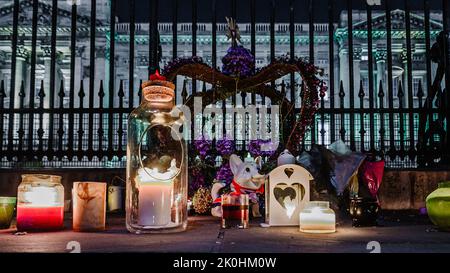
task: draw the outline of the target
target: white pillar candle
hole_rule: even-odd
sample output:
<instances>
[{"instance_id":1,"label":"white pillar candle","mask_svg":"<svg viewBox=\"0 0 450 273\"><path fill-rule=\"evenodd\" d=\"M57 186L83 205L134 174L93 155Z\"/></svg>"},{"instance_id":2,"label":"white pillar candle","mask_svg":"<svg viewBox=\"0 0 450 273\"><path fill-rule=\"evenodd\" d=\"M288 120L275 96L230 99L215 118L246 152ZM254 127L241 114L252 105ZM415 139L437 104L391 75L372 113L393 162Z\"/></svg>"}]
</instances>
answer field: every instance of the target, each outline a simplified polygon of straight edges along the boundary
<instances>
[{"instance_id":1,"label":"white pillar candle","mask_svg":"<svg viewBox=\"0 0 450 273\"><path fill-rule=\"evenodd\" d=\"M136 179L138 185L139 193L138 218L139 216L138 224L144 226L167 226L171 221L172 194L173 186L173 180L178 172L178 170L175 165L175 160L173 160L170 168L165 173L161 173L156 169L143 168L138 171L138 175Z\"/></svg>"},{"instance_id":2,"label":"white pillar candle","mask_svg":"<svg viewBox=\"0 0 450 273\"><path fill-rule=\"evenodd\" d=\"M145 183L141 184L139 188L139 220L137 224L147 226L164 226L170 223L171 217L171 194L173 186L171 181L165 181L161 182L153 181L154 182Z\"/></svg>"}]
</instances>

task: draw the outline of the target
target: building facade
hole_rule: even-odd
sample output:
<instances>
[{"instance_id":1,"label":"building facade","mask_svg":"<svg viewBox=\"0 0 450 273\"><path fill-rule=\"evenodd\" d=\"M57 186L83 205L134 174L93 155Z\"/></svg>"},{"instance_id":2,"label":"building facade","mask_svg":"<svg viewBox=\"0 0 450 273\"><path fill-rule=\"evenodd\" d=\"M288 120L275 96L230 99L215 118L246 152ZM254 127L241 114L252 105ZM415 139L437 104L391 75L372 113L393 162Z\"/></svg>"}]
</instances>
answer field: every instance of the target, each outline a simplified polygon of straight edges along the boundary
<instances>
[{"instance_id":1,"label":"building facade","mask_svg":"<svg viewBox=\"0 0 450 273\"><path fill-rule=\"evenodd\" d=\"M129 65L130 25L126 22L116 22L116 38L115 55L110 54L109 43L111 38L109 32L110 4L108 0L97 0L97 7L95 50L95 75L90 75L90 28L91 22L89 1L81 1L78 8L77 23L77 39L75 51L75 94L83 87L85 93L94 92L94 108L99 106L98 95L101 83L106 93L108 89L110 61L115 61L114 81L115 91L114 107L119 105L117 93L120 86L124 89L123 106L129 105L128 90L138 93L140 81L148 79L149 51L149 23L139 23L135 25L135 36L134 85L130 87L129 74ZM345 107L349 107L351 91L355 98L353 107L360 107L358 95L361 84L366 95L369 90L367 32L367 20L365 11L354 10L352 14L353 22L353 52L349 52L347 24L347 12L342 12L333 29L334 40L330 42L328 24L314 24L314 63L325 70L324 79L329 85L328 78L332 69L334 75L334 105L330 105L330 91L324 98L324 108L339 107L342 98ZM405 13L401 10L395 10L391 12L392 28L392 68L394 107L398 107L399 103L398 93L400 81L405 91L411 83L413 91L413 108L419 107L417 96L419 85L428 86L425 67L426 47L425 43L424 16L419 12L412 12L411 21L412 51L412 71L408 71L406 50ZM39 1L38 22L35 102L40 100L39 93L42 89L46 95L50 89L50 71L51 1ZM20 0L19 39L17 54L15 85L15 108L19 108L19 94L22 84L28 95L30 83L30 72L32 0ZM70 65L71 10L70 1L58 1L56 50L57 50L55 90L60 90L61 84L66 93L70 88ZM11 70L11 42L13 6L12 1L0 1L0 81L4 82L6 96L3 104L9 106ZM386 93L388 72L387 62L386 19L385 13L374 11L372 19L373 37L374 90L378 91L381 84ZM256 66L261 67L270 63L270 24L259 22L256 26ZM212 64L212 24L199 22L197 28L197 55ZM177 28L177 57L192 56L192 23L178 23ZM169 62L173 55L173 27L171 23L159 23L158 27L162 51L161 68ZM309 24L295 24L295 55L306 58L310 55L309 48ZM277 23L275 27L275 56L289 54L290 45L289 24ZM225 55L230 43L225 34L227 28L226 24L217 24L217 65L221 64L221 58ZM442 16L440 12L431 12L430 17L430 34L433 42L442 29ZM245 47L250 48L250 24L243 22L238 24L241 32L241 42ZM181 102L181 92L184 85L190 91L193 83L188 79L177 77L177 101ZM350 89L349 60L350 53L353 58L354 77L353 90ZM329 131L329 119L317 125L315 134L321 131ZM329 50L329 42L333 43L333 61L334 67L330 67ZM297 106L300 106L300 89L295 87ZM409 102L408 94L402 94L401 99L404 106ZM90 77L94 77L94 90L88 90ZM369 106L369 96L365 95L363 100L365 108ZM49 107L50 102L47 94L44 98L44 107ZM79 107L79 96L75 95L74 107ZM66 108L69 103L69 97L65 96L63 102ZM346 96L340 97L340 88L341 83ZM197 90L203 90L203 84L198 82ZM109 100L105 99L102 107L108 107ZM412 82L408 81L407 73L412 73ZM137 105L139 99L136 94L133 105ZM379 106L380 101L376 98L374 102L375 107ZM54 107L59 107L59 100L55 99ZM24 104L29 103L29 96L25 96ZM432 63L433 76L437 67ZM289 76L283 80L289 86ZM237 103L241 103L241 96L237 96ZM298 74L295 81L301 81ZM251 96L247 96L247 104Z\"/></svg>"}]
</instances>

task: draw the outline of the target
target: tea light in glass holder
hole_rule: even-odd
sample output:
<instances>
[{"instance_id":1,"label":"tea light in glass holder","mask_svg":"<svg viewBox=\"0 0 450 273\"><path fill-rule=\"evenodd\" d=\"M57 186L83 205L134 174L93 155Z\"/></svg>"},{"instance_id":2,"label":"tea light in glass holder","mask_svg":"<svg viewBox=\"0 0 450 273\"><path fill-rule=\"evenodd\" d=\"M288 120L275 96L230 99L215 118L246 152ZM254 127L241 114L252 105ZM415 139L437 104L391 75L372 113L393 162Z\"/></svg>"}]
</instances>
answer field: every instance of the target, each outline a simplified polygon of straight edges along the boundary
<instances>
[{"instance_id":1,"label":"tea light in glass holder","mask_svg":"<svg viewBox=\"0 0 450 273\"><path fill-rule=\"evenodd\" d=\"M74 182L72 191L73 213L73 227L74 231L101 231L105 230L106 206L106 183L92 182Z\"/></svg>"},{"instance_id":2,"label":"tea light in glass holder","mask_svg":"<svg viewBox=\"0 0 450 273\"><path fill-rule=\"evenodd\" d=\"M313 201L308 203L304 209L300 213L300 231L307 233L334 233L336 230L336 219L334 211L329 207L329 202L325 201Z\"/></svg>"}]
</instances>

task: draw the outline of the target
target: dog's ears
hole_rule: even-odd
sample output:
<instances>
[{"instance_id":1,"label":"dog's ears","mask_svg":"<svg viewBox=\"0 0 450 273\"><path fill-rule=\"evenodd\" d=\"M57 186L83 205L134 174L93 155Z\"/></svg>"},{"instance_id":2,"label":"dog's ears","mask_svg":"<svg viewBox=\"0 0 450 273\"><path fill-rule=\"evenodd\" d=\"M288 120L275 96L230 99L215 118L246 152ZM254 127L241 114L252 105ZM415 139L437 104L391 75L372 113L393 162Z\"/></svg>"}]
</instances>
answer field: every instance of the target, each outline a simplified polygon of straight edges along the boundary
<instances>
[{"instance_id":1,"label":"dog's ears","mask_svg":"<svg viewBox=\"0 0 450 273\"><path fill-rule=\"evenodd\" d=\"M230 163L230 168L233 174L236 175L238 172L239 167L243 162L240 157L234 154L233 153L230 157L229 161Z\"/></svg>"},{"instance_id":2,"label":"dog's ears","mask_svg":"<svg viewBox=\"0 0 450 273\"><path fill-rule=\"evenodd\" d=\"M259 170L260 169L262 168L262 158L263 157L259 156L255 158L255 162Z\"/></svg>"}]
</instances>

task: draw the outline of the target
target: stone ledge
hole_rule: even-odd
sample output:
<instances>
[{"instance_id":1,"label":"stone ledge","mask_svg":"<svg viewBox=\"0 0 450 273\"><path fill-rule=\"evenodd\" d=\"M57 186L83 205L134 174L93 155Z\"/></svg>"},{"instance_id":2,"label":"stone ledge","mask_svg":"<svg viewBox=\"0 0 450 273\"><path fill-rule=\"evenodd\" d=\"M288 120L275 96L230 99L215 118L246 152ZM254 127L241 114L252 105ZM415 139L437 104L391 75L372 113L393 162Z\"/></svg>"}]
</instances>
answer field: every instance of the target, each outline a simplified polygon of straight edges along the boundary
<instances>
[{"instance_id":1,"label":"stone ledge","mask_svg":"<svg viewBox=\"0 0 450 273\"><path fill-rule=\"evenodd\" d=\"M379 191L379 199L383 209L395 210L418 209L425 206L425 200L428 194L432 192L436 189L439 182L450 180L450 171L428 171L406 170L385 170L383 181ZM0 195L7 196L15 196L17 193L17 187L20 182L20 175L23 173L50 173L63 176L62 183L65 189L66 196L70 196L73 181L97 181L110 183L115 176L125 177L125 169L83 169L53 169L29 170L22 170L0 169Z\"/></svg>"},{"instance_id":2,"label":"stone ledge","mask_svg":"<svg viewBox=\"0 0 450 273\"><path fill-rule=\"evenodd\" d=\"M379 191L379 198L382 208L391 210L414 209L418 209L425 206L425 198L438 187L438 183L443 181L450 180L450 171L422 171L410 170L406 171L386 170L384 176L382 184Z\"/></svg>"}]
</instances>

